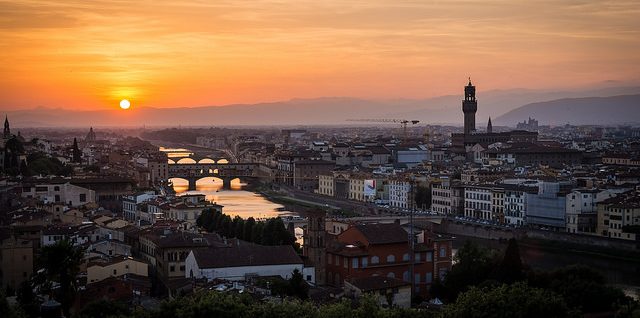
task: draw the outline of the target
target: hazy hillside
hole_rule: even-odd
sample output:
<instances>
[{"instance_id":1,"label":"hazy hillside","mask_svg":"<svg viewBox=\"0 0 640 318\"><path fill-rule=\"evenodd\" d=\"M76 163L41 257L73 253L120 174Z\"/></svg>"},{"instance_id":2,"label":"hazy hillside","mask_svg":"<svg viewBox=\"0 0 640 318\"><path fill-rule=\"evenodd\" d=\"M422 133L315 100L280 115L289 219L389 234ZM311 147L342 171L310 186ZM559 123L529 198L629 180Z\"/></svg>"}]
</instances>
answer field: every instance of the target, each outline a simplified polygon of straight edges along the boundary
<instances>
[{"instance_id":1,"label":"hazy hillside","mask_svg":"<svg viewBox=\"0 0 640 318\"><path fill-rule=\"evenodd\" d=\"M640 123L640 95L619 95L621 96L601 97L573 98L568 98L528 104L507 113L495 119L495 123L501 125L512 125L529 117L536 118L542 124L558 125L563 124L605 124Z\"/></svg>"},{"instance_id":2,"label":"hazy hillside","mask_svg":"<svg viewBox=\"0 0 640 318\"><path fill-rule=\"evenodd\" d=\"M461 102L462 96L450 95L421 100L409 99L381 100L368 100L344 97L333 97L309 99L295 99L287 101L267 103L196 107L156 108L135 108L125 111L119 109L95 111L78 111L63 109L40 108L7 112L14 127L32 127L63 126L76 127L99 126L166 126L263 125L356 124L345 120L353 118L394 118L419 120L423 123L456 124L461 125L462 121ZM545 117L541 114L527 110L516 112L511 111L525 104L569 97L604 96L640 93L640 87L612 87L608 88L595 88L571 91L552 91L520 89L487 91L478 90L478 106L477 123L482 126L489 116L495 118L504 113L510 112L494 123L499 124L513 124L530 116L538 118L543 123L547 122L546 117L556 122L557 116ZM628 121L632 113L620 117ZM589 118L598 118L602 115L594 115ZM602 110L592 112L602 114Z\"/></svg>"}]
</instances>

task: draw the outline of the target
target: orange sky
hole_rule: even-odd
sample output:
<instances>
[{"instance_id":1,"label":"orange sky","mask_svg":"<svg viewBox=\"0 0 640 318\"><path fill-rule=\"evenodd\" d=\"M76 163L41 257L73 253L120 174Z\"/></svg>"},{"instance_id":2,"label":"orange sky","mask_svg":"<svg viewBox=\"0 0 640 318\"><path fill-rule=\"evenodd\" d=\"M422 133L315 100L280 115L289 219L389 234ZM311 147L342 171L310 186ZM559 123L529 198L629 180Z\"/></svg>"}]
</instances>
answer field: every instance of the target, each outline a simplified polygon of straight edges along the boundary
<instances>
[{"instance_id":1,"label":"orange sky","mask_svg":"<svg viewBox=\"0 0 640 318\"><path fill-rule=\"evenodd\" d=\"M17 109L41 106L86 109L116 108L120 99L129 98L133 106L165 107L215 105L281 100L299 97L348 96L371 98L419 98L459 93L469 74L484 90L516 87L537 88L569 87L609 80L637 80L640 73L640 6L635 0L591 1L444 0L440 1L360 0L284 1L209 0L161 1L65 0L13 0L0 3L0 109Z\"/></svg>"}]
</instances>

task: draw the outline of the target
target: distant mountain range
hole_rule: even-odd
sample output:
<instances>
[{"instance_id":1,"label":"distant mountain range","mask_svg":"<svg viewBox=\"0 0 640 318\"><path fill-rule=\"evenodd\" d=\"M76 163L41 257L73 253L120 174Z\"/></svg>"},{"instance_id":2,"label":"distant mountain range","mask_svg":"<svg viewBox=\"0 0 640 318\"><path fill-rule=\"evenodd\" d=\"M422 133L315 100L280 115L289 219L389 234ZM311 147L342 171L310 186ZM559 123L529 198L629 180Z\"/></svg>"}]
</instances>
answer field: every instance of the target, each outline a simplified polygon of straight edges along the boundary
<instances>
[{"instance_id":1,"label":"distant mountain range","mask_svg":"<svg viewBox=\"0 0 640 318\"><path fill-rule=\"evenodd\" d=\"M347 122L346 119L371 118L393 118L419 120L424 123L462 125L461 96L451 95L419 100L413 99L372 100L344 97L332 97L308 99L295 99L287 101L255 104L239 104L219 106L161 108L133 108L126 111L120 110L77 111L66 109L39 108L7 112L13 127L50 127L61 126L74 127L135 126L227 126L250 125L339 125L372 124ZM640 87L601 87L569 91L557 91L518 89L486 91L478 90L477 127L482 127L490 115L494 119L494 124L511 125L531 117L538 119L541 124L565 124L623 123L640 120L637 100L640 93Z\"/></svg>"},{"instance_id":2,"label":"distant mountain range","mask_svg":"<svg viewBox=\"0 0 640 318\"><path fill-rule=\"evenodd\" d=\"M529 117L535 118L542 124L558 125L567 124L598 124L602 125L623 124L636 124L640 123L640 94L634 95L624 95L605 97L567 98L543 102L531 103L510 111L503 115L496 118L495 123L505 125L513 125L520 121Z\"/></svg>"}]
</instances>

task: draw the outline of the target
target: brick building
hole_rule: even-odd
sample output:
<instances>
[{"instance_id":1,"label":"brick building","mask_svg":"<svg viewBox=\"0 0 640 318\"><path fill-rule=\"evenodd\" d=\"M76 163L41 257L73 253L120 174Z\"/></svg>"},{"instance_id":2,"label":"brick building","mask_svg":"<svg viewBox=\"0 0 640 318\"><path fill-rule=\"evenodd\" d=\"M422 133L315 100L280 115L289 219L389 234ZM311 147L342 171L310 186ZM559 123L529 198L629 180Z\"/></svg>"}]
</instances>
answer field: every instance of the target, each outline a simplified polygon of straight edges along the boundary
<instances>
[{"instance_id":1,"label":"brick building","mask_svg":"<svg viewBox=\"0 0 640 318\"><path fill-rule=\"evenodd\" d=\"M345 281L351 282L355 279L378 276L402 279L403 281L415 283L415 293L426 296L430 287L434 280L444 277L451 267L451 241L447 239L435 239L428 237L422 242L418 241L415 245L413 258L414 262L414 274L411 278L411 249L407 233L398 223L384 224L360 224L352 226L336 236L336 239L327 246L327 284L335 286L343 286Z\"/></svg>"}]
</instances>

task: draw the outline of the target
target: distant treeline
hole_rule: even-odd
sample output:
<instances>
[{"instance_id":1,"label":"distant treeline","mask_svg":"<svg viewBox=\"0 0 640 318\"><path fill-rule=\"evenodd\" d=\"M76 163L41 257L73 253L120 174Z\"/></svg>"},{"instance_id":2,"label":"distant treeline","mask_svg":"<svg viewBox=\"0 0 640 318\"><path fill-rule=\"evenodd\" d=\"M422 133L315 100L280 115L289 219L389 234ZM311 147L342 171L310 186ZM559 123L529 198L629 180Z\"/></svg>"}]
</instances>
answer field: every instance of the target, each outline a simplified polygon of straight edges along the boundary
<instances>
[{"instance_id":1,"label":"distant treeline","mask_svg":"<svg viewBox=\"0 0 640 318\"><path fill-rule=\"evenodd\" d=\"M216 232L224 237L235 238L263 245L291 245L298 249L299 245L296 241L296 237L288 231L284 223L281 218L271 218L265 221L257 221L252 217L245 220L237 215L232 219L230 216L213 209L205 209L197 219L197 225L205 229L209 232Z\"/></svg>"}]
</instances>

